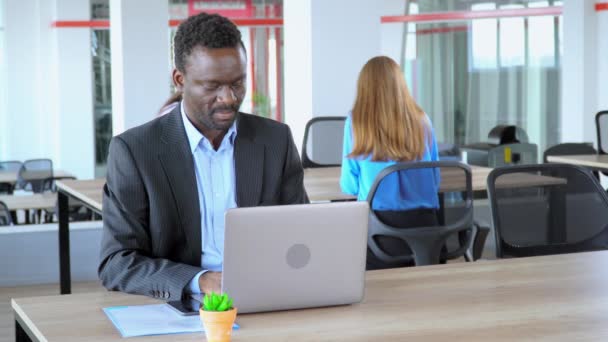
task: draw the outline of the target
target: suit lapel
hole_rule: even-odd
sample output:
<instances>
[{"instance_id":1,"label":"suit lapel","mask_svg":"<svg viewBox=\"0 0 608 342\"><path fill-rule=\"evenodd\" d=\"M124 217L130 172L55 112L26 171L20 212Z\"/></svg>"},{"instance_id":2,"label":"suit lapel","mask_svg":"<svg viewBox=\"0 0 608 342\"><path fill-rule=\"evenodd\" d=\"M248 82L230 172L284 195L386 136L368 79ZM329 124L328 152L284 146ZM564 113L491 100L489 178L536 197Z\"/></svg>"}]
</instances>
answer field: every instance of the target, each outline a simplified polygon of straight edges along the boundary
<instances>
[{"instance_id":1,"label":"suit lapel","mask_svg":"<svg viewBox=\"0 0 608 342\"><path fill-rule=\"evenodd\" d=\"M237 134L234 151L237 204L240 207L249 207L259 205L263 180L264 154L264 145L255 142L255 128L253 128L246 114L240 114L237 129Z\"/></svg>"},{"instance_id":2,"label":"suit lapel","mask_svg":"<svg viewBox=\"0 0 608 342\"><path fill-rule=\"evenodd\" d=\"M189 146L181 115L179 104L171 113L167 114L167 120L163 128L163 132L161 138L166 145L165 149L159 153L159 158L170 185L180 219L183 230L186 237L186 242L190 250L193 264L200 265L201 258L200 257L202 248L201 243L201 219L196 177L194 169L194 162Z\"/></svg>"}]
</instances>

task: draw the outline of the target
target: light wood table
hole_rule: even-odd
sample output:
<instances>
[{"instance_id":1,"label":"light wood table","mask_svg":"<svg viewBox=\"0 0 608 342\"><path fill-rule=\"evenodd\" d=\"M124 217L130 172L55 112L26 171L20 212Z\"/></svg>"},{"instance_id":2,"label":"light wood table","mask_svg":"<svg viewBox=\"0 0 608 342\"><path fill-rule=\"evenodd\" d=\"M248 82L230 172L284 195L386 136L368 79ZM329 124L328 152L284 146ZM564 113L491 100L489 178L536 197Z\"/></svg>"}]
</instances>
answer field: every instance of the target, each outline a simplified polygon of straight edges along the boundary
<instances>
[{"instance_id":1,"label":"light wood table","mask_svg":"<svg viewBox=\"0 0 608 342\"><path fill-rule=\"evenodd\" d=\"M587 167L598 170L603 171L608 171L608 155L596 155L580 155L558 156L548 156L547 159L549 162L556 163L561 163L577 165Z\"/></svg>"},{"instance_id":2,"label":"light wood table","mask_svg":"<svg viewBox=\"0 0 608 342\"><path fill-rule=\"evenodd\" d=\"M328 167L326 168L310 168L304 170L304 181L305 187L311 201L321 201L355 199L356 197L342 193L340 186L340 179L341 167ZM511 174L500 177L496 186L499 188L510 188L564 184L564 180L552 177L522 173ZM464 190L465 180L463 171L455 168L443 168L440 173L441 182L439 192L459 191ZM472 188L474 192L482 192L487 190L487 178L492 169L485 167L470 165L472 177Z\"/></svg>"},{"instance_id":3,"label":"light wood table","mask_svg":"<svg viewBox=\"0 0 608 342\"><path fill-rule=\"evenodd\" d=\"M59 253L60 275L60 294L71 294L70 246L69 235L69 199L72 198L81 202L88 208L101 215L102 209L102 196L105 179L95 179L91 180L65 180L56 182L58 201L58 219L59 223L58 234Z\"/></svg>"},{"instance_id":4,"label":"light wood table","mask_svg":"<svg viewBox=\"0 0 608 342\"><path fill-rule=\"evenodd\" d=\"M41 193L43 194L19 195L0 195L0 202L4 202L7 206L10 211L20 210L39 209L48 209L55 208L57 200L57 193Z\"/></svg>"},{"instance_id":5,"label":"light wood table","mask_svg":"<svg viewBox=\"0 0 608 342\"><path fill-rule=\"evenodd\" d=\"M480 341L608 341L608 290L608 251L597 252L407 268L367 272L365 298L363 303L347 306L256 314L238 315L237 320L241 328L233 332L233 341ZM155 299L113 292L87 294L13 299L12 306L17 325L17 332L25 341L28 336L35 341L124 341L101 309L108 306L159 303ZM145 341L204 341L203 333L145 337Z\"/></svg>"},{"instance_id":6,"label":"light wood table","mask_svg":"<svg viewBox=\"0 0 608 342\"><path fill-rule=\"evenodd\" d=\"M340 186L340 181L341 167L328 167L326 168L309 168L304 170L304 184L310 200L314 202L322 201L339 200L356 199L355 196L342 193ZM462 190L465 183L463 171L455 169L443 169L441 172L441 179L440 192ZM492 169L490 168L475 166L470 166L472 173L472 183L473 191L485 191L487 188L487 177Z\"/></svg>"},{"instance_id":7,"label":"light wood table","mask_svg":"<svg viewBox=\"0 0 608 342\"><path fill-rule=\"evenodd\" d=\"M56 184L58 190L75 198L82 202L88 207L97 212L101 212L102 208L102 199L103 187L105 183L105 179L94 179L92 180L65 180L57 181Z\"/></svg>"},{"instance_id":8,"label":"light wood table","mask_svg":"<svg viewBox=\"0 0 608 342\"><path fill-rule=\"evenodd\" d=\"M92 210L100 214L102 210L102 193L105 179L96 179L92 180L68 180L55 182L58 190L59 242L60 284L61 294L71 294L71 276L70 269L68 201L70 197L79 200ZM342 193L339 185L340 173L340 167L332 167L328 168L313 168L304 170L304 182L305 188L311 201L315 202L337 200L352 200L356 197ZM562 184L563 182L556 178L526 174L505 176L500 186L509 187L536 185L543 185ZM456 170L447 170L441 173L441 186L444 191L452 191L460 189L464 183L463 172ZM485 191L487 187L487 177L492 169L478 166L471 166L473 191Z\"/></svg>"},{"instance_id":9,"label":"light wood table","mask_svg":"<svg viewBox=\"0 0 608 342\"><path fill-rule=\"evenodd\" d=\"M0 183L8 183L12 184L16 183L17 179L18 172L10 171L0 171ZM53 170L53 178L71 178L75 176L70 173L62 170ZM40 178L47 178L47 172L29 171L28 174L28 178L35 179L38 172L41 175Z\"/></svg>"}]
</instances>

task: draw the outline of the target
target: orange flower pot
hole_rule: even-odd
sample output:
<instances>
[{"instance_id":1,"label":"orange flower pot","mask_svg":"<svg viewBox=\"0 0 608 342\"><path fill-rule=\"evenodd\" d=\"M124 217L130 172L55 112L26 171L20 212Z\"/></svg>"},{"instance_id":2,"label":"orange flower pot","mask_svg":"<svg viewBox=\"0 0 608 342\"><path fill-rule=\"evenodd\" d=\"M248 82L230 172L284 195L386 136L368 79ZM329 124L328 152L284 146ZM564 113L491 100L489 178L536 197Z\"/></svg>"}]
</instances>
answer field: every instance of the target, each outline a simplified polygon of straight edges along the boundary
<instances>
[{"instance_id":1,"label":"orange flower pot","mask_svg":"<svg viewBox=\"0 0 608 342\"><path fill-rule=\"evenodd\" d=\"M222 312L199 310L200 316L205 332L206 337L208 342L229 342L231 339L231 335L237 312L237 308L230 309L232 310Z\"/></svg>"}]
</instances>

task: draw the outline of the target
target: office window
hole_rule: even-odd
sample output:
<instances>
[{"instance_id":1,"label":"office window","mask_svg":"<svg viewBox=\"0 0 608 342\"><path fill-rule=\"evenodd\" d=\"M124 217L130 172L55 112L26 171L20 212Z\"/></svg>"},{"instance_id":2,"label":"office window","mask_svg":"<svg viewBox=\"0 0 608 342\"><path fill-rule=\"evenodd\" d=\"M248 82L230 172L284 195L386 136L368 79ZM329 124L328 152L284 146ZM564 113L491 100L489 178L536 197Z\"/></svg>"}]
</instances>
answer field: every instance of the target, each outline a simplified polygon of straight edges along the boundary
<instances>
[{"instance_id":1,"label":"office window","mask_svg":"<svg viewBox=\"0 0 608 342\"><path fill-rule=\"evenodd\" d=\"M405 55L406 60L415 60L417 53L417 32L415 23L407 23L407 30L408 34ZM419 14L419 7L417 3L409 3L409 14L414 15Z\"/></svg>"},{"instance_id":2,"label":"office window","mask_svg":"<svg viewBox=\"0 0 608 342\"><path fill-rule=\"evenodd\" d=\"M500 66L505 67L522 66L525 62L525 43L524 22L524 18L521 17L517 18L505 18L499 20L499 38L500 60ZM500 9L519 9L525 7L522 5L505 5L500 7Z\"/></svg>"},{"instance_id":3,"label":"office window","mask_svg":"<svg viewBox=\"0 0 608 342\"><path fill-rule=\"evenodd\" d=\"M416 100L431 118L438 141L460 144L468 144L487 141L490 130L497 125L516 125L525 130L531 142L537 144L539 151L558 142L560 126L561 69L559 63L561 52L561 16L520 16L504 18L494 15L493 11L511 9L517 14L517 10L529 7L543 7L560 6L561 3L548 0L505 1L475 0L460 1L416 1L420 13L443 12L454 12L454 17L442 22L416 22L416 56L410 55L412 29L408 28L407 51L401 61L410 88ZM459 20L458 11L486 11L488 18L471 20ZM404 44L401 40L394 44Z\"/></svg>"},{"instance_id":4,"label":"office window","mask_svg":"<svg viewBox=\"0 0 608 342\"><path fill-rule=\"evenodd\" d=\"M471 54L472 60L472 68L479 69L497 68L497 19L480 19L478 20L473 20L471 24L472 48ZM496 10L496 3L478 3L480 4L475 4L470 8L474 11L489 10Z\"/></svg>"},{"instance_id":5,"label":"office window","mask_svg":"<svg viewBox=\"0 0 608 342\"><path fill-rule=\"evenodd\" d=\"M7 73L5 57L4 40L5 40L4 21L4 12L5 0L0 0L0 127L6 127L5 120L7 120L6 116L7 110L6 96L7 86ZM8 143L4 137L0 137L0 156L6 156L6 150ZM4 136L6 134L0 134Z\"/></svg>"},{"instance_id":6,"label":"office window","mask_svg":"<svg viewBox=\"0 0 608 342\"><path fill-rule=\"evenodd\" d=\"M555 66L555 24L554 26L555 17L547 16L541 16L539 17L532 17L528 18L528 59L530 66ZM544 7L548 6L548 1L540 1L528 4L530 8L539 7Z\"/></svg>"}]
</instances>

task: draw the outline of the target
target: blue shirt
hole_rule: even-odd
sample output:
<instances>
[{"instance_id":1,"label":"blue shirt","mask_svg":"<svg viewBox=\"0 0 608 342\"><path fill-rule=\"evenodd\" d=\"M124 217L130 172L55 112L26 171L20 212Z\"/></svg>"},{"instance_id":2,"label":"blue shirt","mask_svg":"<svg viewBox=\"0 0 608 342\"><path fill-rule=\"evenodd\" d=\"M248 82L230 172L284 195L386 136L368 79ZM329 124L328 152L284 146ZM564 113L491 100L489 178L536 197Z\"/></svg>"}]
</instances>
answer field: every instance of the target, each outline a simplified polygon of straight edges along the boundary
<instances>
[{"instance_id":1,"label":"blue shirt","mask_svg":"<svg viewBox=\"0 0 608 342\"><path fill-rule=\"evenodd\" d=\"M234 149L234 141L236 137L236 122L230 127L223 139L217 151L213 147L212 143L200 133L187 117L182 101L180 105L182 118L194 161L201 218L201 244L202 248L201 263L203 271L199 272L190 282L188 288L191 293L201 293L198 281L200 276L207 271L222 271L224 243L225 210L237 207L235 192L235 175L233 155Z\"/></svg>"},{"instance_id":2,"label":"blue shirt","mask_svg":"<svg viewBox=\"0 0 608 342\"><path fill-rule=\"evenodd\" d=\"M423 169L391 174L382 181L373 199L372 206L373 210L405 210L421 208L439 208L437 192L440 179L438 170ZM365 201L376 177L384 168L396 164L396 161L371 161L371 156L351 158L347 157L351 152L353 145L352 120L350 114L345 121L344 134L343 155L340 184L343 192L349 194L357 196L358 200ZM438 161L438 149L430 119L426 115L427 125L427 137L425 141L425 151L420 161Z\"/></svg>"}]
</instances>

